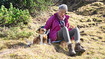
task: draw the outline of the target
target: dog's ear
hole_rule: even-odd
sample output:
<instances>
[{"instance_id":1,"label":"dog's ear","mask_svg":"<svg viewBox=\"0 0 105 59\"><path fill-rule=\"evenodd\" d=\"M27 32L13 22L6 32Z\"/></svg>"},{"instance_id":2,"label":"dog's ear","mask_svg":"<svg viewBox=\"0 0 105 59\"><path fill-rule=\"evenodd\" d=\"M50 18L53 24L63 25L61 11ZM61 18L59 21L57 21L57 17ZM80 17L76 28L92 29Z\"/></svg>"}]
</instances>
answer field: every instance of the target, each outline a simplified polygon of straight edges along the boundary
<instances>
[{"instance_id":1,"label":"dog's ear","mask_svg":"<svg viewBox=\"0 0 105 59\"><path fill-rule=\"evenodd\" d=\"M39 33L39 32L41 28L40 28L35 32Z\"/></svg>"}]
</instances>

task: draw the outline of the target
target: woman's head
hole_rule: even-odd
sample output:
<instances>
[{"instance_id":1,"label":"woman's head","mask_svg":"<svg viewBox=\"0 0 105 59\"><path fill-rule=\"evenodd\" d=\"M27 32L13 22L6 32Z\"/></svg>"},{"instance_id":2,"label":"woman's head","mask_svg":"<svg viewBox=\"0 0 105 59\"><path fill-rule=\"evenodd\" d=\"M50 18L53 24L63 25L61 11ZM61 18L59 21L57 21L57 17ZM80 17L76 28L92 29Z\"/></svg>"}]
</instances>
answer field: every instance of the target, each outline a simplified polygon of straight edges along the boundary
<instances>
[{"instance_id":1,"label":"woman's head","mask_svg":"<svg viewBox=\"0 0 105 59\"><path fill-rule=\"evenodd\" d=\"M66 13L68 10L68 8L66 4L63 4L59 6L58 14L63 17Z\"/></svg>"}]
</instances>

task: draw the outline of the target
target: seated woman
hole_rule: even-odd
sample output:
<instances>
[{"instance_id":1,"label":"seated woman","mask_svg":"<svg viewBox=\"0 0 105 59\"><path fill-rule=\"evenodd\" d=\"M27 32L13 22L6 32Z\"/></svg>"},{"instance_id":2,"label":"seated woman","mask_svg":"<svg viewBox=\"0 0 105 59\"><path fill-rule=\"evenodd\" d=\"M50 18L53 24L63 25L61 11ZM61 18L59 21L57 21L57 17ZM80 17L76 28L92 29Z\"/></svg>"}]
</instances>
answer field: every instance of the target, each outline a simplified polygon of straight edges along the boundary
<instances>
[{"instance_id":1,"label":"seated woman","mask_svg":"<svg viewBox=\"0 0 105 59\"><path fill-rule=\"evenodd\" d=\"M70 29L69 26L69 22L68 21L69 17L70 16L66 15L66 13L68 10L68 9L67 5L63 4L59 6L59 8L58 12L54 14L54 15L50 17L46 23L47 24L43 27L47 30L50 29L49 36L50 40L51 38L51 42L53 42L59 40L65 40L67 42L69 51L69 55L72 56L76 55L76 52L83 52L86 50L84 49L83 48L80 44L80 36L79 29L78 28L74 28ZM70 38L74 37L75 43L75 49L74 51L73 45L70 39L72 39Z\"/></svg>"}]
</instances>

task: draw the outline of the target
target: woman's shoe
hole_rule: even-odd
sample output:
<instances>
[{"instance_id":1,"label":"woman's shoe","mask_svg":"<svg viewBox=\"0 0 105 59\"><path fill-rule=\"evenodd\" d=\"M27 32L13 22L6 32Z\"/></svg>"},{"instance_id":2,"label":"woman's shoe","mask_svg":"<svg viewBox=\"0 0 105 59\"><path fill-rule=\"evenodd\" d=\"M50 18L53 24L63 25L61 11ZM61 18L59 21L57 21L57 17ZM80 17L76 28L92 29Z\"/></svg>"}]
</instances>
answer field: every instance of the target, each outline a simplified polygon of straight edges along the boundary
<instances>
[{"instance_id":1,"label":"woman's shoe","mask_svg":"<svg viewBox=\"0 0 105 59\"><path fill-rule=\"evenodd\" d=\"M75 47L75 51L78 52L85 52L86 50L79 44L81 43L76 43Z\"/></svg>"},{"instance_id":2,"label":"woman's shoe","mask_svg":"<svg viewBox=\"0 0 105 59\"><path fill-rule=\"evenodd\" d=\"M68 45L69 53L70 56L75 56L76 54L75 50L74 52L73 44L72 43Z\"/></svg>"}]
</instances>

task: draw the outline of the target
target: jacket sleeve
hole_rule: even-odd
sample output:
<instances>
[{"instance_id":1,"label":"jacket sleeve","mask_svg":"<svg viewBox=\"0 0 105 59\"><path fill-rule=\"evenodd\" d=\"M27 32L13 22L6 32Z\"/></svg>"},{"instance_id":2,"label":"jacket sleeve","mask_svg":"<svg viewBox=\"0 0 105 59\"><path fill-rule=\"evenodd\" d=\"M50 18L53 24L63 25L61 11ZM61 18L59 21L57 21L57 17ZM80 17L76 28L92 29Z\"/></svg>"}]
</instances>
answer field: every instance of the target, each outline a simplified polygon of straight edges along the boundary
<instances>
[{"instance_id":1,"label":"jacket sleeve","mask_svg":"<svg viewBox=\"0 0 105 59\"><path fill-rule=\"evenodd\" d=\"M47 21L44 27L46 30L50 29L50 28L52 25L53 19L54 21L54 16L51 16Z\"/></svg>"}]
</instances>

